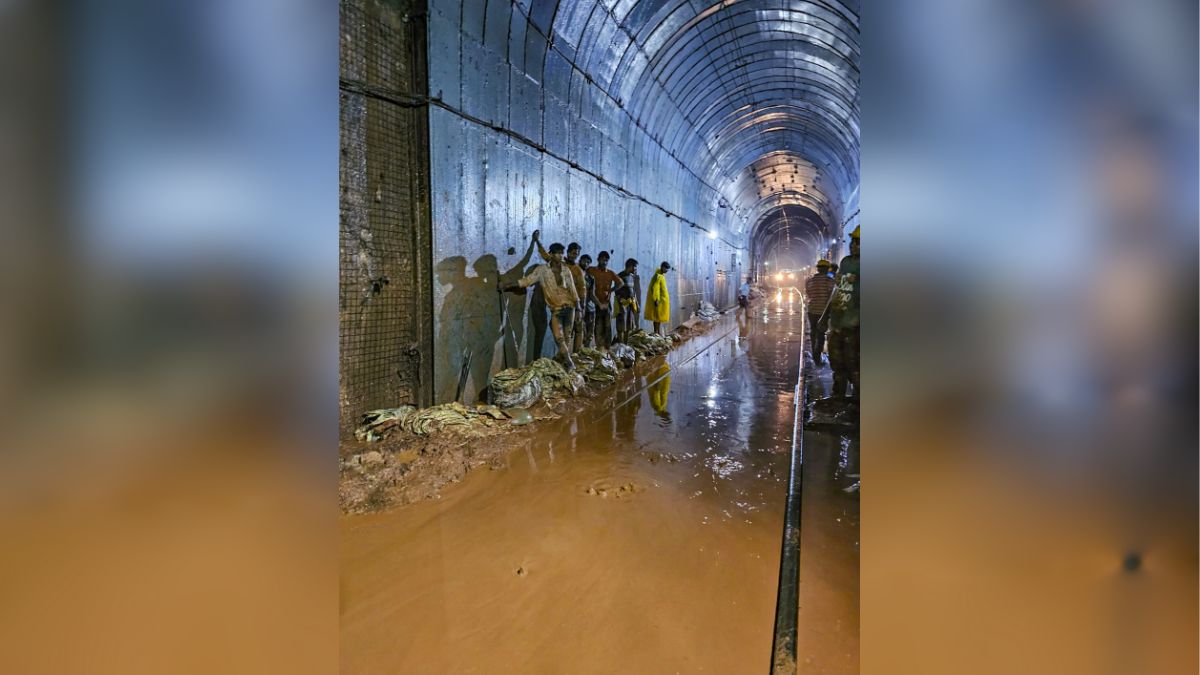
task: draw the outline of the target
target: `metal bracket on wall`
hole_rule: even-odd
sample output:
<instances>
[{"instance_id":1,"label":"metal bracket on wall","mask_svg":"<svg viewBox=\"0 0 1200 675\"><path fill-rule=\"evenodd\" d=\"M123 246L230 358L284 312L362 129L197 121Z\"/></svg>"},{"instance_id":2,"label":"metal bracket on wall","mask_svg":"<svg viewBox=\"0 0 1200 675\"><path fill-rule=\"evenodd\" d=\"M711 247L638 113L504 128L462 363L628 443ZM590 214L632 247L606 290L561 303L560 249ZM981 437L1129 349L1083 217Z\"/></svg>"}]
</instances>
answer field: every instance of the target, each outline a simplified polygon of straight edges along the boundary
<instances>
[{"instance_id":1,"label":"metal bracket on wall","mask_svg":"<svg viewBox=\"0 0 1200 675\"><path fill-rule=\"evenodd\" d=\"M342 91L373 98L404 107L422 107L429 105L429 98L425 96L383 89L360 81L339 78L339 86Z\"/></svg>"}]
</instances>

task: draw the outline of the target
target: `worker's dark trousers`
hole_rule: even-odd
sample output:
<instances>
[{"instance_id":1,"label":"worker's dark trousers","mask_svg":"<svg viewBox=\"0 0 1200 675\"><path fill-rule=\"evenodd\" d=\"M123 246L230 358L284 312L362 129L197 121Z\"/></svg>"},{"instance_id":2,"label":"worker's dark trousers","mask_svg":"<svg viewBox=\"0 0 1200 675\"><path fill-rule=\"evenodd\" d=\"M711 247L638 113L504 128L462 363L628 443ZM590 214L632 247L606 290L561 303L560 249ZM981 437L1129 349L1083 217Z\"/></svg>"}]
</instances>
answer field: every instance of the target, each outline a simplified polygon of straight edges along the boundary
<instances>
[{"instance_id":1,"label":"worker's dark trousers","mask_svg":"<svg viewBox=\"0 0 1200 675\"><path fill-rule=\"evenodd\" d=\"M530 305L529 314L530 318L531 338L528 343L528 349L527 364L543 356L543 345L549 322L548 311L544 301L535 296Z\"/></svg>"},{"instance_id":2,"label":"worker's dark trousers","mask_svg":"<svg viewBox=\"0 0 1200 675\"><path fill-rule=\"evenodd\" d=\"M577 334L576 341L577 352L579 347L590 348L593 346L593 341L596 319L596 313L594 309L587 309L582 316L582 330Z\"/></svg>"},{"instance_id":3,"label":"worker's dark trousers","mask_svg":"<svg viewBox=\"0 0 1200 675\"><path fill-rule=\"evenodd\" d=\"M818 326L820 315L812 314L808 314L809 327L810 331L810 339L811 353L814 361L818 361L825 347L826 331Z\"/></svg>"},{"instance_id":4,"label":"worker's dark trousers","mask_svg":"<svg viewBox=\"0 0 1200 675\"><path fill-rule=\"evenodd\" d=\"M572 350L573 330L576 324L575 317L576 312L573 305L552 310L550 317L551 330L557 347L556 357L561 358L569 355Z\"/></svg>"},{"instance_id":5,"label":"worker's dark trousers","mask_svg":"<svg viewBox=\"0 0 1200 675\"><path fill-rule=\"evenodd\" d=\"M595 340L597 348L607 348L611 346L612 340L612 311L610 307L600 307L598 306L595 313L595 326L594 330Z\"/></svg>"},{"instance_id":6,"label":"worker's dark trousers","mask_svg":"<svg viewBox=\"0 0 1200 675\"><path fill-rule=\"evenodd\" d=\"M829 343L829 359L831 368L833 372L833 378L831 395L835 397L842 397L846 396L849 384L853 386L851 398L859 398L859 326L848 328L830 330Z\"/></svg>"},{"instance_id":7,"label":"worker's dark trousers","mask_svg":"<svg viewBox=\"0 0 1200 675\"><path fill-rule=\"evenodd\" d=\"M617 315L616 319L617 329L617 342L625 342L629 335L633 333L637 326L637 309L635 306L622 303L618 300L617 303Z\"/></svg>"}]
</instances>

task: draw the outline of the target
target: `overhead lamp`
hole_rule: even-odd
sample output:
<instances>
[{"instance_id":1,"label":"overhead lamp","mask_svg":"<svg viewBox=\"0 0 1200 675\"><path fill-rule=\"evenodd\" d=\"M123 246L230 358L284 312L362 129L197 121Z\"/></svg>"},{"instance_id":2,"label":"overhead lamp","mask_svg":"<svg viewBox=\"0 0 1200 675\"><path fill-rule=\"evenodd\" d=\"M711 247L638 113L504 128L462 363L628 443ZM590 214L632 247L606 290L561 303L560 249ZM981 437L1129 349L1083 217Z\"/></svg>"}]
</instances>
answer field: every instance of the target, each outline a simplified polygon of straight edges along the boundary
<instances>
[{"instance_id":1,"label":"overhead lamp","mask_svg":"<svg viewBox=\"0 0 1200 675\"><path fill-rule=\"evenodd\" d=\"M718 235L717 229L713 229L708 231L708 237L711 239L717 239Z\"/></svg>"},{"instance_id":2,"label":"overhead lamp","mask_svg":"<svg viewBox=\"0 0 1200 675\"><path fill-rule=\"evenodd\" d=\"M777 273L775 277L777 281L782 281L784 276L783 273Z\"/></svg>"}]
</instances>

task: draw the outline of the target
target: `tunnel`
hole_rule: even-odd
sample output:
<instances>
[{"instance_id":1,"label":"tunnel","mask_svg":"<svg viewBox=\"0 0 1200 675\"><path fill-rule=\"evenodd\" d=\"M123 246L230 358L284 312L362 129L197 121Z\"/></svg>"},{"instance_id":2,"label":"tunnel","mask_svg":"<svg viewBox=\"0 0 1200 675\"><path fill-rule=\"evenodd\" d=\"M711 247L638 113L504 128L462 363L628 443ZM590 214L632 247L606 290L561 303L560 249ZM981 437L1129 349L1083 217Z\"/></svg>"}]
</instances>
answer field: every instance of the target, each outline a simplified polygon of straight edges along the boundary
<instances>
[{"instance_id":1,"label":"tunnel","mask_svg":"<svg viewBox=\"0 0 1200 675\"><path fill-rule=\"evenodd\" d=\"M730 307L739 278L766 270L773 254L796 268L820 254L835 255L858 212L858 6L836 2L529 2L432 0L428 3L344 2L342 40L343 218L342 371L358 370L353 384L343 380L342 397L353 414L401 395L425 404L453 399L466 352L471 354L467 396L472 401L505 358L494 286L500 276L518 274L530 233L540 228L550 241L579 242L585 251L613 250L615 259L637 258L645 269L666 259L678 272L670 277L673 323L685 320L704 302ZM517 325L507 349L515 361L552 349L552 344L531 345L529 325ZM374 324L396 316L407 326L382 340L373 338ZM402 304L377 291L384 277L409 295Z\"/></svg>"},{"instance_id":2,"label":"tunnel","mask_svg":"<svg viewBox=\"0 0 1200 675\"><path fill-rule=\"evenodd\" d=\"M575 243L594 259L605 250L618 270L628 257L638 260L643 290L660 262L668 262L669 331L715 314L715 328L675 350L651 371L639 372L613 386L626 397L597 394L607 412L556 424L524 450L537 468L592 445L613 453L642 437L660 457L687 452L687 442L711 450L720 443L679 421L701 411L713 431L766 453L761 457L703 454L681 462L721 477L713 462L766 476L775 489L760 506L773 514L763 533L783 527L789 457L801 433L792 412L804 388L828 386L828 374L800 377L805 327L799 292L776 305L768 296L736 311L743 282L761 285L784 273L798 290L818 259L837 260L846 253L849 233L859 225L859 7L856 0L341 0L340 148L340 429L346 443L365 412L398 406L479 405L489 402L489 383L496 374L554 355L557 348L537 294L500 293L544 262L530 237L540 230L542 243ZM810 439L826 455L830 475L811 483L838 503L849 440ZM399 520L368 535L425 542L432 533ZM387 640L366 618L351 619L360 655L384 648L366 636ZM774 561L760 569L778 569L778 539L765 534L747 549ZM494 529L446 516L462 537L491 539ZM760 609L774 603L779 579L758 576ZM465 489L497 514L509 513L508 503ZM513 562L517 575L537 579L539 562ZM655 389L675 407L693 406L672 416L655 402ZM535 481L538 469L511 469L520 460L505 460L511 472ZM752 642L773 642L769 616ZM849 561L855 554L845 532L835 537ZM433 662L463 665L452 652L437 652ZM415 565L412 547L397 543L396 555ZM381 574L367 556L349 568ZM424 569L417 577L436 587L444 581ZM508 516L496 515L495 528L518 527ZM644 483L631 479L628 495L639 496ZM541 515L529 527L555 528ZM653 519L638 523L653 538ZM509 540L528 539L524 528Z\"/></svg>"}]
</instances>

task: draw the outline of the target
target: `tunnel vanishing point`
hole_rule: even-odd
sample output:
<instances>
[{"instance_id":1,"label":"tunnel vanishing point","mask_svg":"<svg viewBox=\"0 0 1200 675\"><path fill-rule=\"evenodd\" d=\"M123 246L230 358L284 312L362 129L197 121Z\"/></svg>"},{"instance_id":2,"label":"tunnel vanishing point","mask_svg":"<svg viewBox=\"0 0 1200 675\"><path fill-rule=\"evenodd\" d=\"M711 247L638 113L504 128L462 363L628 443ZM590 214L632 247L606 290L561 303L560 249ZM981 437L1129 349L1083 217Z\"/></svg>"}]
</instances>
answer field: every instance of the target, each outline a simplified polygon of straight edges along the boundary
<instances>
[{"instance_id":1,"label":"tunnel vanishing point","mask_svg":"<svg viewBox=\"0 0 1200 675\"><path fill-rule=\"evenodd\" d=\"M534 345L532 298L499 296L496 285L511 282L541 259L527 254L531 233L540 228L545 242L579 242L586 254L609 250L614 261L638 258L644 280L659 261L671 261L672 326L689 318L702 302L729 308L742 278L807 265L820 256L838 256L844 233L857 224L859 173L859 6L857 0L696 0L340 0L340 235L339 247L340 427L344 436L364 410L407 404L428 405L453 400L460 377L466 374L465 403L476 400L493 372L553 353L553 344Z\"/></svg>"}]
</instances>

